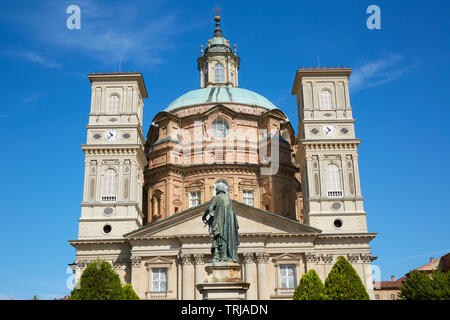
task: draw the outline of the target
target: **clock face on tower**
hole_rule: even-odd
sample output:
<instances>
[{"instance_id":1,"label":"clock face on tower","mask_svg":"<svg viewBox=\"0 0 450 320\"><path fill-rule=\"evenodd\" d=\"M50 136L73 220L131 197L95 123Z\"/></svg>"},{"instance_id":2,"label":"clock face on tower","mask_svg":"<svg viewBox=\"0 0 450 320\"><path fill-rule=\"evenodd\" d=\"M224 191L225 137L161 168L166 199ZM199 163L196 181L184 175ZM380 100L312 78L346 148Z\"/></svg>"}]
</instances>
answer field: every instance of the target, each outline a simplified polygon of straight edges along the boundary
<instances>
[{"instance_id":1,"label":"clock face on tower","mask_svg":"<svg viewBox=\"0 0 450 320\"><path fill-rule=\"evenodd\" d=\"M118 131L115 129L108 129L107 131L106 129L105 135L107 140L111 142L117 140L118 136Z\"/></svg>"},{"instance_id":2,"label":"clock face on tower","mask_svg":"<svg viewBox=\"0 0 450 320\"><path fill-rule=\"evenodd\" d=\"M326 136L331 136L335 135L337 130L336 131L336 127L332 124L327 124L323 127L323 131Z\"/></svg>"}]
</instances>

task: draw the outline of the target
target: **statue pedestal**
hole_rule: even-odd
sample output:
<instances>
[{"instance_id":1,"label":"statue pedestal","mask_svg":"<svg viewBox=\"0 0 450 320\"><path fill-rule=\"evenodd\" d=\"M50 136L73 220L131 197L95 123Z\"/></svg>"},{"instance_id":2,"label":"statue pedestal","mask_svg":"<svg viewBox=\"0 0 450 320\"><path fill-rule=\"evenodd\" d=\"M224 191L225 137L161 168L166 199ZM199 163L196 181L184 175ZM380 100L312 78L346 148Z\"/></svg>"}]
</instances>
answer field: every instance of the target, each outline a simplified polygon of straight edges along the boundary
<instances>
[{"instance_id":1,"label":"statue pedestal","mask_svg":"<svg viewBox=\"0 0 450 320\"><path fill-rule=\"evenodd\" d=\"M247 283L244 283L241 276L241 267L239 264L232 262L213 262L205 265L207 276L204 283L196 284L197 289L202 294L203 300L241 300L245 299L245 294L251 284Z\"/></svg>"}]
</instances>

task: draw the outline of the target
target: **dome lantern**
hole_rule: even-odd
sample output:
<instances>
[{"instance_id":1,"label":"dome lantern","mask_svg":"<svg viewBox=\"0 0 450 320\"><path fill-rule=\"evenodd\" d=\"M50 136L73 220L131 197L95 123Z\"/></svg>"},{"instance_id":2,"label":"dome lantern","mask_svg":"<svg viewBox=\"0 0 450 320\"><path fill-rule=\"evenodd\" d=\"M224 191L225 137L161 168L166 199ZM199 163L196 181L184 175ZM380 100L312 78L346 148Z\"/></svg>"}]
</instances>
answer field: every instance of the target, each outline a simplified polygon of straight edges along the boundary
<instances>
[{"instance_id":1,"label":"dome lantern","mask_svg":"<svg viewBox=\"0 0 450 320\"><path fill-rule=\"evenodd\" d=\"M217 13L214 19L216 24L214 32L213 38L209 39L205 48L204 53L201 50L201 56L197 59L198 65L198 69L200 73L200 87L202 88L222 86L231 87L238 87L238 72L240 64L240 60L236 53L233 53L232 49L228 40L223 37L222 31L220 25L221 18L218 13L220 9L216 9Z\"/></svg>"}]
</instances>

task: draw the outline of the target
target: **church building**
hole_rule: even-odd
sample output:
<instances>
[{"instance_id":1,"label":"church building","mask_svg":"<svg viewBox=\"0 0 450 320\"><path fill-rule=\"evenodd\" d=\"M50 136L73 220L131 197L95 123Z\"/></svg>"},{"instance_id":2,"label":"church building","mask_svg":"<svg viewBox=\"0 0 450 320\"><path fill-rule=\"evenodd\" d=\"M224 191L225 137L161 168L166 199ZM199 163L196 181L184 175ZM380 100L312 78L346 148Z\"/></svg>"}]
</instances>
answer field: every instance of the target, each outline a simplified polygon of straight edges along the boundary
<instances>
[{"instance_id":1,"label":"church building","mask_svg":"<svg viewBox=\"0 0 450 320\"><path fill-rule=\"evenodd\" d=\"M246 299L292 299L295 288L303 274L314 268L323 282L339 256L344 256L355 268L373 299L370 241L377 235L368 233L359 176L357 148L361 140L356 138L349 96L350 68L309 68L296 70L292 93L296 97L299 120L297 136L285 113L262 95L239 87L240 58L222 34L220 18L215 16L216 29L197 60L201 86L177 98L155 116L147 134L143 133L143 110L147 92L142 74L137 72L91 73L88 77L92 85L91 106L87 128L87 143L81 146L85 156L84 190L79 223L78 239L68 241L77 251L74 266L77 281L88 263L99 258L111 263L124 284L130 282L141 299L202 299L196 285L205 280L205 264L211 257L211 238L201 218L218 185L224 186L235 207L239 226L240 245L238 251L242 279L251 284L245 295Z\"/></svg>"}]
</instances>

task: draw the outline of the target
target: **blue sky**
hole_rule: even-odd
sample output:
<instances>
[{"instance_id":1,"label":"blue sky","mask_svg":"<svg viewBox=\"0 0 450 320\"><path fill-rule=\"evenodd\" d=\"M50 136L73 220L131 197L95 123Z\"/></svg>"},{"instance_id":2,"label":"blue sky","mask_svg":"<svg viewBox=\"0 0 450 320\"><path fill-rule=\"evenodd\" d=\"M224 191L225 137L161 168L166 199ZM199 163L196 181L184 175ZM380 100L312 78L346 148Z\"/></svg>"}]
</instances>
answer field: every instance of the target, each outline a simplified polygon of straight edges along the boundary
<instances>
[{"instance_id":1,"label":"blue sky","mask_svg":"<svg viewBox=\"0 0 450 320\"><path fill-rule=\"evenodd\" d=\"M449 157L449 124L450 60L449 21L450 1L297 1L89 1L3 1L0 8L0 133L2 137L0 200L0 298L29 299L35 294L44 299L66 295L67 264L74 262L75 251L66 240L77 238L83 184L84 156L79 144L85 144L90 100L90 84L85 74L92 72L108 72L121 71L142 71L150 97L145 101L144 128L146 133L154 115L183 93L199 87L199 75L195 67L200 48L213 35L213 7L222 6L222 29L225 37L237 45L241 59L240 86L264 95L286 113L296 129L298 121L295 97L290 95L297 67L318 66L318 55L322 66L347 66L353 68L351 83L351 99L358 137L363 139L359 149L361 180L369 231L379 233L371 244L373 255L379 258L373 263L381 267L381 278L397 277L449 251L449 210L446 202L450 172L446 167ZM73 3L81 7L81 30L68 30L66 8ZM371 3L381 7L381 30L368 30L366 9Z\"/></svg>"}]
</instances>

